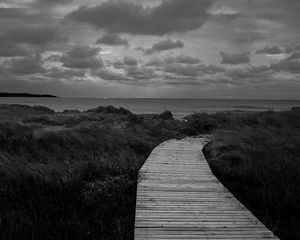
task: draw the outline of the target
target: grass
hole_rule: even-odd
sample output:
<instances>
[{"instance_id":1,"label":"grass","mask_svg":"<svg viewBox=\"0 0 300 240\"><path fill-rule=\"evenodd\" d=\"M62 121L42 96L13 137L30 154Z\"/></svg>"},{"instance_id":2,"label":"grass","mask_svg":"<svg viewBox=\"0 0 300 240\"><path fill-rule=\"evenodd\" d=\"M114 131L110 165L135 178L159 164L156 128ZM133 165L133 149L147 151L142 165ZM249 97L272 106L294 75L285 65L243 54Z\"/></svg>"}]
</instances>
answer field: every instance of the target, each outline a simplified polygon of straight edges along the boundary
<instances>
[{"instance_id":1,"label":"grass","mask_svg":"<svg viewBox=\"0 0 300 240\"><path fill-rule=\"evenodd\" d=\"M67 111L63 113L56 113L49 109L41 107L31 107L19 105L0 105L0 239L6 240L31 239L71 239L133 239L136 185L139 169L153 148L161 142L167 139L179 136L178 130L182 123L170 118L166 119L158 116L145 117L136 115L124 109L118 109L111 106L94 109L84 112Z\"/></svg>"},{"instance_id":2,"label":"grass","mask_svg":"<svg viewBox=\"0 0 300 240\"><path fill-rule=\"evenodd\" d=\"M271 112L264 113L240 114L219 114L214 115L214 120L218 123L211 142L205 147L204 152L214 173L227 188L271 230L282 239L300 239L300 187L300 114L295 112L283 112L279 113Z\"/></svg>"},{"instance_id":3,"label":"grass","mask_svg":"<svg viewBox=\"0 0 300 240\"><path fill-rule=\"evenodd\" d=\"M171 113L167 111L161 114L151 115L136 115L124 109L110 106L100 107L83 112L75 111L66 111L58 113L44 107L32 107L20 105L0 105L0 239L9 240L28 239L32 240L47 239L79 240L92 239L112 239L116 240L133 239L136 186L138 171L154 147L167 139L207 133L212 133L212 141L205 147L204 152L214 173L227 188L265 224L282 239L299 239L300 213L299 205L300 199L300 164L299 160L300 150L300 112L232 112L211 114L201 113L189 116L183 121L173 119Z\"/></svg>"}]
</instances>

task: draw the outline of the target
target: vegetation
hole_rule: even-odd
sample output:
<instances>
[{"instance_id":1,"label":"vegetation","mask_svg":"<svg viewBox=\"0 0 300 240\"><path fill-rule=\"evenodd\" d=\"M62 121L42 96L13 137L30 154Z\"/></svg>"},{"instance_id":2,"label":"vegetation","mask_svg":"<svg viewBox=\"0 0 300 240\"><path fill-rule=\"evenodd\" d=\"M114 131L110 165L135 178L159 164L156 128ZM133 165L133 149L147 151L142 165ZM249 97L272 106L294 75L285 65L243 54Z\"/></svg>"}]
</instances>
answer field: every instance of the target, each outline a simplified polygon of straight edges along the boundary
<instances>
[{"instance_id":1,"label":"vegetation","mask_svg":"<svg viewBox=\"0 0 300 240\"><path fill-rule=\"evenodd\" d=\"M220 113L212 115L200 114L192 116L194 124L203 129L212 128L217 129L214 133L211 142L205 147L204 152L214 173L227 188L248 208L281 239L300 239L300 163L300 112L265 112L263 113Z\"/></svg>"},{"instance_id":2,"label":"vegetation","mask_svg":"<svg viewBox=\"0 0 300 240\"><path fill-rule=\"evenodd\" d=\"M4 92L0 92L0 97L41 97L54 98L57 96L46 94L38 94L22 93L14 93Z\"/></svg>"},{"instance_id":3,"label":"vegetation","mask_svg":"<svg viewBox=\"0 0 300 240\"><path fill-rule=\"evenodd\" d=\"M136 115L122 108L118 109L111 106L92 109L86 112L68 111L57 113L44 107L33 107L18 105L0 105L0 239L115 239L133 239L136 185L138 170L153 148L164 140L180 136L179 130L183 123L177 120L160 118L158 115L145 117Z\"/></svg>"},{"instance_id":4,"label":"vegetation","mask_svg":"<svg viewBox=\"0 0 300 240\"><path fill-rule=\"evenodd\" d=\"M299 205L300 197L299 187L300 183L300 113L296 111L284 112L264 112L257 113L233 112L210 114L201 113L191 115L182 120L173 119L172 114L167 111L161 114L151 115L136 115L125 109L110 106L91 109L84 112L69 110L59 113L44 107L32 107L20 105L0 105L0 239L8 240L29 239L33 240L44 239L64 239L68 240L79 239L133 239L136 185L139 169L153 148L161 142L171 138L176 138L204 133L212 133L212 141L205 147L204 152L215 174L237 198L245 204L262 221L282 239L299 239L300 213Z\"/></svg>"}]
</instances>

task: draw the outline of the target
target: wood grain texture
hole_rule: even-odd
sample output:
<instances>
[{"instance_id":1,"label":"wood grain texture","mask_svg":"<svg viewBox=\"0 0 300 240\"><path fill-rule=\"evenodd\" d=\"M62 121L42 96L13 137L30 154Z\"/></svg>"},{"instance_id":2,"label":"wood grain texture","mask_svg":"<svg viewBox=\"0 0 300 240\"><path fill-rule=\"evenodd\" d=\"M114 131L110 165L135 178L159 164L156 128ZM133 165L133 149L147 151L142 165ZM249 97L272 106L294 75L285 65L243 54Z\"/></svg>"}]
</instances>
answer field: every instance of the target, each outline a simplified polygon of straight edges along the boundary
<instances>
[{"instance_id":1,"label":"wood grain texture","mask_svg":"<svg viewBox=\"0 0 300 240\"><path fill-rule=\"evenodd\" d=\"M135 240L165 240L174 239L178 240L189 239L272 239L277 239L270 230L269 230L222 185L212 173L210 168L202 152L205 142L205 138L187 138L180 140L170 140L163 143L154 149L140 171L139 181L137 189L136 211L135 224Z\"/></svg>"}]
</instances>

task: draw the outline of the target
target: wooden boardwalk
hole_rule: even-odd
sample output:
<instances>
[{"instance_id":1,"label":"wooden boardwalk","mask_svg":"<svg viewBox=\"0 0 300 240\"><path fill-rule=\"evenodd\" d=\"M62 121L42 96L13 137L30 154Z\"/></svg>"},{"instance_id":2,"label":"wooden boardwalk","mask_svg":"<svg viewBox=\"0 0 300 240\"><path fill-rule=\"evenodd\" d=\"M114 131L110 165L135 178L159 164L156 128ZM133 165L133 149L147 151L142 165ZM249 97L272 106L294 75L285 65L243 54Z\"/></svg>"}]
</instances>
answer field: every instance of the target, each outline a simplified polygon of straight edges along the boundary
<instances>
[{"instance_id":1,"label":"wooden boardwalk","mask_svg":"<svg viewBox=\"0 0 300 240\"><path fill-rule=\"evenodd\" d=\"M140 171L140 176L137 191L136 213L135 226L135 240L200 239L277 239L274 235L235 198L216 178L212 173L208 164L201 151L206 140L199 138L187 138L180 140L173 140L167 141L155 148Z\"/></svg>"}]
</instances>

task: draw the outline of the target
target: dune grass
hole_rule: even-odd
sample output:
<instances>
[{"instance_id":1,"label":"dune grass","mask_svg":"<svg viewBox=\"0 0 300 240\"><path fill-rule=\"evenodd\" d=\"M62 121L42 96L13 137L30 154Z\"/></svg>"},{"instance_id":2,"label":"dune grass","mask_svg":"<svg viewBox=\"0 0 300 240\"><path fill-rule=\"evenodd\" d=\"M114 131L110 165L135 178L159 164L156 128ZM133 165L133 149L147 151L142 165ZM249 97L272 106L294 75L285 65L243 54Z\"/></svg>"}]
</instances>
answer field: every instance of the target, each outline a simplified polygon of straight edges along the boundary
<instances>
[{"instance_id":1,"label":"dune grass","mask_svg":"<svg viewBox=\"0 0 300 240\"><path fill-rule=\"evenodd\" d=\"M133 239L136 185L138 170L154 147L164 140L178 136L180 122L171 119L167 120L160 118L154 119L135 115L124 109L117 109L113 107L101 107L84 112L67 111L63 113L57 113L42 107L32 107L17 105L1 105L0 111L0 239L7 240L28 239L32 240L49 239L112 239L116 240Z\"/></svg>"},{"instance_id":2,"label":"dune grass","mask_svg":"<svg viewBox=\"0 0 300 240\"><path fill-rule=\"evenodd\" d=\"M300 158L300 114L295 112L283 112L279 113L271 112L264 113L240 114L224 114L216 114L214 118L215 122L219 123L216 131L214 132L212 141L205 147L204 152L214 173L227 188L271 230L282 239L300 239Z\"/></svg>"},{"instance_id":3,"label":"dune grass","mask_svg":"<svg viewBox=\"0 0 300 240\"><path fill-rule=\"evenodd\" d=\"M154 147L165 140L204 133L212 133L212 141L205 147L204 152L213 171L223 184L265 224L276 234L283 239L299 239L300 213L299 205L300 199L300 116L299 112L233 112L210 114L202 113L190 115L183 121L173 119L170 112L154 115L136 115L122 108L118 109L111 106L92 109L84 112L70 111L58 113L43 107L31 107L19 105L0 105L0 239L7 240L28 239L32 240L47 239L81 240L88 239L112 239L116 240L133 239L136 185L139 169Z\"/></svg>"}]
</instances>

